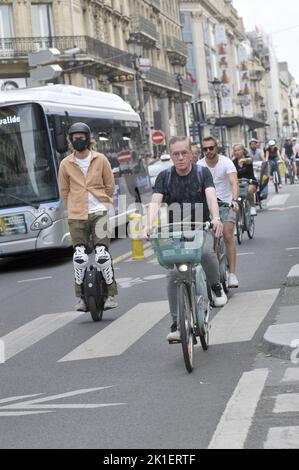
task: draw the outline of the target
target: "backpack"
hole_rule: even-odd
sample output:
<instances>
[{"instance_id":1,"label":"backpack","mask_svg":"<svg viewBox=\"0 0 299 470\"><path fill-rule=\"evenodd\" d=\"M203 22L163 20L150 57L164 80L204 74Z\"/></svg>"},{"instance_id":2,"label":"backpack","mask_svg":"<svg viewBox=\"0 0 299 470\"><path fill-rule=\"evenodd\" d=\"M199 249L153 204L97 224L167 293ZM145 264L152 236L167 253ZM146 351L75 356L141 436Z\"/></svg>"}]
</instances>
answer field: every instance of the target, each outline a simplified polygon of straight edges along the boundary
<instances>
[{"instance_id":1,"label":"backpack","mask_svg":"<svg viewBox=\"0 0 299 470\"><path fill-rule=\"evenodd\" d=\"M170 195L170 189L171 179L175 170L175 167L173 166L167 169L166 189L166 193L164 202L166 202ZM196 173L198 182L201 187L204 187L203 167L198 165L196 165Z\"/></svg>"}]
</instances>

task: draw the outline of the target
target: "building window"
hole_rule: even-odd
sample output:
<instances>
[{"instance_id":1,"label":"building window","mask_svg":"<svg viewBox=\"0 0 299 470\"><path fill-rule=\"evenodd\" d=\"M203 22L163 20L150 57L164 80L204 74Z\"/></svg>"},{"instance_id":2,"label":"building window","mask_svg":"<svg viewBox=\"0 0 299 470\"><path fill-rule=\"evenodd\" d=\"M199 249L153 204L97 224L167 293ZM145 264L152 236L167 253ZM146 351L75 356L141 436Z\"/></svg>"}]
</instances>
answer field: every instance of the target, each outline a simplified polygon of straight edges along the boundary
<instances>
[{"instance_id":1,"label":"building window","mask_svg":"<svg viewBox=\"0 0 299 470\"><path fill-rule=\"evenodd\" d=\"M12 13L12 9L10 5L0 5L0 48L6 50L13 49L13 45L11 40L10 40L14 35L13 28Z\"/></svg>"},{"instance_id":2,"label":"building window","mask_svg":"<svg viewBox=\"0 0 299 470\"><path fill-rule=\"evenodd\" d=\"M38 37L53 37L53 25L51 5L49 4L33 4L32 7L32 24L33 36Z\"/></svg>"}]
</instances>

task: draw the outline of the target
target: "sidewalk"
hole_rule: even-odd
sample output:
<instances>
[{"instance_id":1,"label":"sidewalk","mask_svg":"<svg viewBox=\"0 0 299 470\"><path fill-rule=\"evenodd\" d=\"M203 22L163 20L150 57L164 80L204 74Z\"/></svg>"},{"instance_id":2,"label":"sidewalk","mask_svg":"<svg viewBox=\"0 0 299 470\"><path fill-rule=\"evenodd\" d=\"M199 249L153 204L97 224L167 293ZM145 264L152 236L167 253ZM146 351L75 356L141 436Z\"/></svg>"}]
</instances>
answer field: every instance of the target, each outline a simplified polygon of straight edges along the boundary
<instances>
[{"instance_id":1,"label":"sidewalk","mask_svg":"<svg viewBox=\"0 0 299 470\"><path fill-rule=\"evenodd\" d=\"M275 357L290 360L292 354L299 345L299 265L297 265L292 268L287 277L284 289L279 300L279 313L276 319L276 323L268 328L265 334L263 342L263 350L267 353L271 354Z\"/></svg>"}]
</instances>

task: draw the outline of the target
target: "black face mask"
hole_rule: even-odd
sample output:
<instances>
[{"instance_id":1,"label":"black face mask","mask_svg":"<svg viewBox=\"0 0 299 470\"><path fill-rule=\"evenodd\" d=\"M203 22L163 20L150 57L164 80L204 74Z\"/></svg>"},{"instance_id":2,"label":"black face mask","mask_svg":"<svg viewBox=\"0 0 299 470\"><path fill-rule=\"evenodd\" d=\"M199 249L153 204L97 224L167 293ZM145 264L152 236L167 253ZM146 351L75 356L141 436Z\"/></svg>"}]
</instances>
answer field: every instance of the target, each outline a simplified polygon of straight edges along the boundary
<instances>
[{"instance_id":1,"label":"black face mask","mask_svg":"<svg viewBox=\"0 0 299 470\"><path fill-rule=\"evenodd\" d=\"M88 149L89 145L89 140L77 139L73 142L73 146L76 151L81 152L82 152Z\"/></svg>"}]
</instances>

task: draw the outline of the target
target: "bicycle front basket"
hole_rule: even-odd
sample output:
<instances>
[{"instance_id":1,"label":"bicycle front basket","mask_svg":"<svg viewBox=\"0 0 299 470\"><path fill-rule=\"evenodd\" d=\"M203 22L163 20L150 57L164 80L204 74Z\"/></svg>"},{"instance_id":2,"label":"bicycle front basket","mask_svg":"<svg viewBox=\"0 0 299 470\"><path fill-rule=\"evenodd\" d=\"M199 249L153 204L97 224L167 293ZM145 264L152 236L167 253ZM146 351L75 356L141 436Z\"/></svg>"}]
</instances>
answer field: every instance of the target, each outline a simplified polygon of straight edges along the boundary
<instances>
[{"instance_id":1,"label":"bicycle front basket","mask_svg":"<svg viewBox=\"0 0 299 470\"><path fill-rule=\"evenodd\" d=\"M193 231L180 231L166 234L165 232L152 235L151 242L153 249L161 266L167 268L172 267L177 264L189 263L198 264L201 262L202 254L202 250L205 234L204 230L197 230Z\"/></svg>"}]
</instances>

